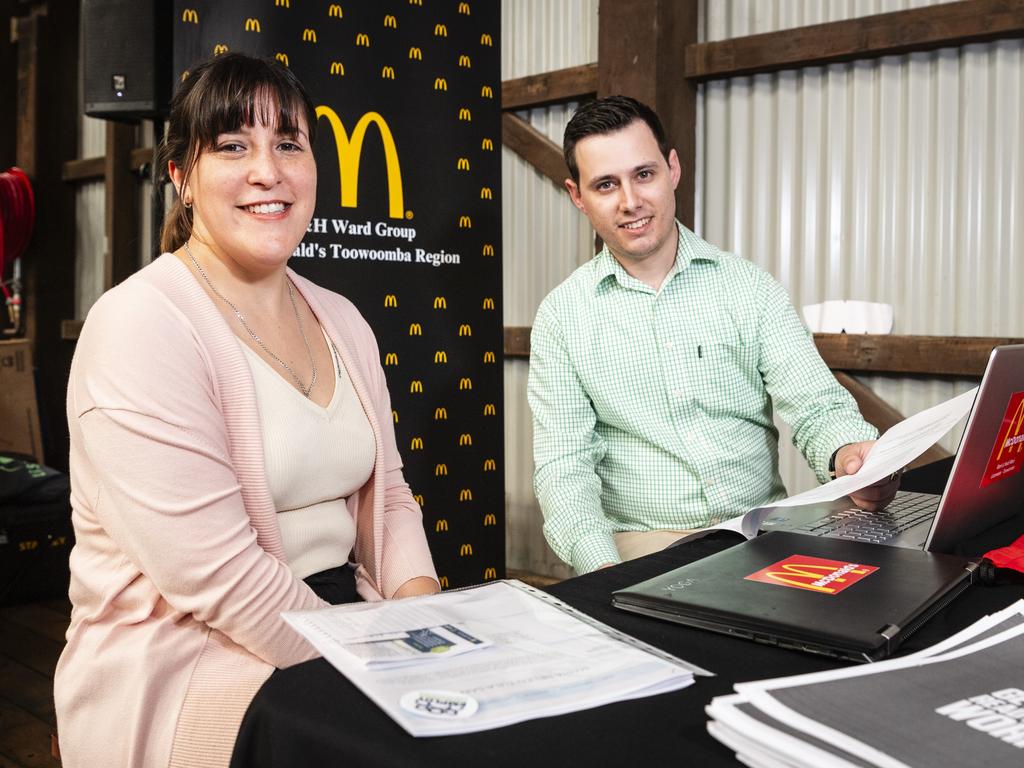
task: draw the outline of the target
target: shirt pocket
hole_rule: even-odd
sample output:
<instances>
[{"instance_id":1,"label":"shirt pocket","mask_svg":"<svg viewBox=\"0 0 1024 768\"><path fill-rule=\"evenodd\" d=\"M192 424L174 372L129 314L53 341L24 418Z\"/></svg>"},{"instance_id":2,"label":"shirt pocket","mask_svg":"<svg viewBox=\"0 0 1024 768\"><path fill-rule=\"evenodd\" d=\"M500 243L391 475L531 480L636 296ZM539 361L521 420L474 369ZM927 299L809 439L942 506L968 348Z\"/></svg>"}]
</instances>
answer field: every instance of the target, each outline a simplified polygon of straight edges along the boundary
<instances>
[{"instance_id":1,"label":"shirt pocket","mask_svg":"<svg viewBox=\"0 0 1024 768\"><path fill-rule=\"evenodd\" d=\"M686 385L691 405L711 416L750 416L763 410L765 398L764 388L757 365L756 355L751 348L738 341L698 341L692 346L697 350L687 369Z\"/></svg>"}]
</instances>

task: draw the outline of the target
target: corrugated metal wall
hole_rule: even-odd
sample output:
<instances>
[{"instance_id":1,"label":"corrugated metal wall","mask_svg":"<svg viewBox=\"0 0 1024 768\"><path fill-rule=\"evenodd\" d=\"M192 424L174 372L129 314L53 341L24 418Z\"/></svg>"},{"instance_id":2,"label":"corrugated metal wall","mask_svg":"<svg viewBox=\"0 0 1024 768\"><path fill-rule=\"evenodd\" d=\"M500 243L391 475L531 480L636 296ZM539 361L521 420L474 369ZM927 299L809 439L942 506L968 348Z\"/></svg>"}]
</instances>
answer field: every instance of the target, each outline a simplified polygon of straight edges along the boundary
<instances>
[{"instance_id":1,"label":"corrugated metal wall","mask_svg":"<svg viewBox=\"0 0 1024 768\"><path fill-rule=\"evenodd\" d=\"M593 254L593 233L585 217L572 206L567 194L505 147L503 151L503 203L504 325L531 326L538 305L547 293ZM502 0L502 79L510 79L597 61L597 0ZM505 446L507 566L566 578L571 571L552 554L541 533L541 516L532 488L532 424L526 398L527 362L513 359L505 362ZM575 103L517 113L558 145Z\"/></svg>"},{"instance_id":2,"label":"corrugated metal wall","mask_svg":"<svg viewBox=\"0 0 1024 768\"><path fill-rule=\"evenodd\" d=\"M894 334L1024 336L1024 269L1024 155L1020 146L1024 119L1024 42L1013 40L717 82L703 87L703 143L700 198L702 236L760 264L786 285L797 307L829 299L857 299L885 302L895 306ZM738 0L705 3L705 40L715 40L934 4L899 1ZM902 413L909 414L966 390L975 383L870 377L864 381ZM783 476L792 492L811 486L814 478L792 448L783 455ZM959 429L944 440L945 448L955 450Z\"/></svg>"}]
</instances>

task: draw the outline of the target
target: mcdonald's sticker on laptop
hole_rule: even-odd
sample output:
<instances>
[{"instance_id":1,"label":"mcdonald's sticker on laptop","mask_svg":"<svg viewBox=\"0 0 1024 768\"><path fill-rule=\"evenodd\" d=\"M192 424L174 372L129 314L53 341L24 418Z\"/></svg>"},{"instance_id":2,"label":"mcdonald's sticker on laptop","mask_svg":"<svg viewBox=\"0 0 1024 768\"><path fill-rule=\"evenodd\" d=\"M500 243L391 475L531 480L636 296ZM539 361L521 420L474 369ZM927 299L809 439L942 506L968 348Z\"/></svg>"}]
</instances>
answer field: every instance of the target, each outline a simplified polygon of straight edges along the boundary
<instances>
[{"instance_id":1,"label":"mcdonald's sticker on laptop","mask_svg":"<svg viewBox=\"0 0 1024 768\"><path fill-rule=\"evenodd\" d=\"M745 577L748 580L807 590L830 595L835 595L879 569L873 566L801 555L793 555Z\"/></svg>"},{"instance_id":2,"label":"mcdonald's sticker on laptop","mask_svg":"<svg viewBox=\"0 0 1024 768\"><path fill-rule=\"evenodd\" d=\"M981 481L981 488L1015 474L1024 468L1024 392L1016 392L1011 397L986 469Z\"/></svg>"}]
</instances>

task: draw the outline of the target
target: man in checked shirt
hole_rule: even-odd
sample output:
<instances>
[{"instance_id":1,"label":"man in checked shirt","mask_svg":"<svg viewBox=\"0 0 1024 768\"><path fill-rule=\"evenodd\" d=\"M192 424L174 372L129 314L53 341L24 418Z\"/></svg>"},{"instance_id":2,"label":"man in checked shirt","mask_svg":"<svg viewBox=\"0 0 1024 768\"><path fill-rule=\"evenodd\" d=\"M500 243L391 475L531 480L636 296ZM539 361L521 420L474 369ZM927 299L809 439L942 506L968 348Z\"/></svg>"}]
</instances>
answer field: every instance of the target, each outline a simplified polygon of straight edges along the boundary
<instances>
[{"instance_id":1,"label":"man in checked shirt","mask_svg":"<svg viewBox=\"0 0 1024 768\"><path fill-rule=\"evenodd\" d=\"M754 264L707 243L676 221L674 191L681 175L677 152L669 147L660 120L650 108L628 97L615 96L586 103L575 113L564 133L564 155L572 178L565 182L573 203L587 216L605 246L592 260L576 270L541 302L532 331L528 397L534 418L535 488L545 519L544 534L557 555L582 573L661 549L683 535L787 495L778 470L778 434L773 422L773 406L793 429L794 442L821 481L858 471L878 434L861 416L853 399L828 370L781 285ZM854 494L855 503L868 510L886 506L898 488L898 478L887 478Z\"/></svg>"}]
</instances>

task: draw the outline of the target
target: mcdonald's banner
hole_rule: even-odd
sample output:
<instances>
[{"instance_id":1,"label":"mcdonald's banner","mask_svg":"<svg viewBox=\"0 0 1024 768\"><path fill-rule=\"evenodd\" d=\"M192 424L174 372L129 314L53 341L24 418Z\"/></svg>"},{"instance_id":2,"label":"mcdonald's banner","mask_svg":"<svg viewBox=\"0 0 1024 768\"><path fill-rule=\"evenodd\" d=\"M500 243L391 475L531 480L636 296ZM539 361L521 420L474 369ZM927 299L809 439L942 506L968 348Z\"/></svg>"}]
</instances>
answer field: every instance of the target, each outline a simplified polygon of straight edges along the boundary
<instances>
[{"instance_id":1,"label":"mcdonald's banner","mask_svg":"<svg viewBox=\"0 0 1024 768\"><path fill-rule=\"evenodd\" d=\"M836 595L860 580L879 570L876 566L834 560L803 555L793 555L744 578L748 580L811 591L826 595Z\"/></svg>"},{"instance_id":2,"label":"mcdonald's banner","mask_svg":"<svg viewBox=\"0 0 1024 768\"><path fill-rule=\"evenodd\" d=\"M195 63L219 52L234 51L279 58L304 82L317 109L318 198L314 217L290 264L296 271L354 301L375 331L392 399L393 419L407 480L419 500L438 572L446 586L458 587L505 575L502 381L501 224L500 2L437 0L351 0L337 3L294 0L175 0L174 77L181 79Z\"/></svg>"}]
</instances>

